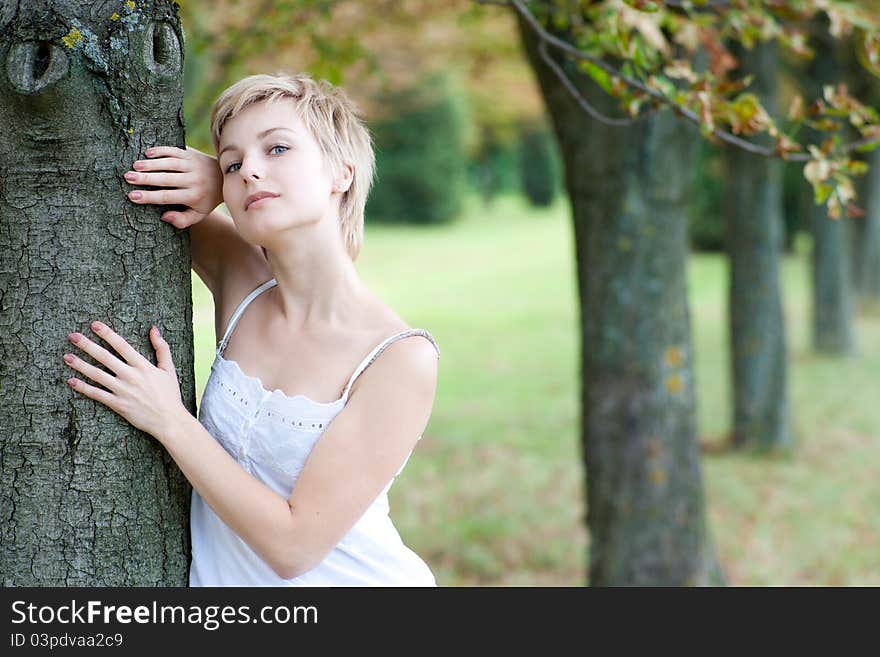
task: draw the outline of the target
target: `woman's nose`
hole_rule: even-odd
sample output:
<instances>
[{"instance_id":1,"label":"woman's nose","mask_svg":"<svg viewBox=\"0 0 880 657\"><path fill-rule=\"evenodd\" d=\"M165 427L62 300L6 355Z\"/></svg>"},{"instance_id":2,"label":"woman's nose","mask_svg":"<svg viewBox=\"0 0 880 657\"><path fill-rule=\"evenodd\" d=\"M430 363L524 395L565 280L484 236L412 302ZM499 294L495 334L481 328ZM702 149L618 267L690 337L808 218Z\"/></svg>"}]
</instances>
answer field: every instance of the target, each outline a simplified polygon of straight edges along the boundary
<instances>
[{"instance_id":1,"label":"woman's nose","mask_svg":"<svg viewBox=\"0 0 880 657\"><path fill-rule=\"evenodd\" d=\"M239 171L242 177L246 181L260 179L262 175L257 162L252 159L244 160L241 165Z\"/></svg>"}]
</instances>

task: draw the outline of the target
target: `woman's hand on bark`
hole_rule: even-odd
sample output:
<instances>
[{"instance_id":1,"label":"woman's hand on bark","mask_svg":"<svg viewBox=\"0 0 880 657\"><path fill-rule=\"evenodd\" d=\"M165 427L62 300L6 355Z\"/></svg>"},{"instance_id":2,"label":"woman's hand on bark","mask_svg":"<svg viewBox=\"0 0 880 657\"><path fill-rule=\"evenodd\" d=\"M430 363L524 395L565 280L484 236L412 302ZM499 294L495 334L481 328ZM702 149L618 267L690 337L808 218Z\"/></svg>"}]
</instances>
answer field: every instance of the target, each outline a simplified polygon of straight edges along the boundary
<instances>
[{"instance_id":1,"label":"woman's hand on bark","mask_svg":"<svg viewBox=\"0 0 880 657\"><path fill-rule=\"evenodd\" d=\"M133 185L162 188L153 190L137 189L129 192L128 196L131 201L138 204L177 205L187 206L185 210L168 210L162 214L161 219L179 228L186 228L202 220L222 202L222 175L216 158L189 147L185 150L169 146L158 146L147 149L146 159L133 162L133 170L124 174L125 180Z\"/></svg>"},{"instance_id":2,"label":"woman's hand on bark","mask_svg":"<svg viewBox=\"0 0 880 657\"><path fill-rule=\"evenodd\" d=\"M150 332L150 339L156 352L158 367L154 365L137 351L125 340L101 322L96 321L91 324L92 331L112 347L122 360L98 344L79 333L71 333L68 337L73 344L110 370L105 371L72 354L65 354L64 361L71 367L102 387L97 387L73 377L66 381L76 391L103 404L123 417L134 426L160 439L177 422L181 412L188 413L182 402L179 385L169 346L154 326Z\"/></svg>"}]
</instances>

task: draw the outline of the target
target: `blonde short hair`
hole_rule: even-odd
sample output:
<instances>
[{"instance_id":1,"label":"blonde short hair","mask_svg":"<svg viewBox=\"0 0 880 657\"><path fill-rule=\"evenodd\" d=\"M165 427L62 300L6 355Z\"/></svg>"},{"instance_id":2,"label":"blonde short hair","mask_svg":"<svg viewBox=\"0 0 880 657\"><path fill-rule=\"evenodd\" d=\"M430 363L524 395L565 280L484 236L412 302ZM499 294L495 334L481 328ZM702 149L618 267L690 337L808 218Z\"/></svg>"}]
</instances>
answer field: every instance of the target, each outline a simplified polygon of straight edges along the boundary
<instances>
[{"instance_id":1,"label":"blonde short hair","mask_svg":"<svg viewBox=\"0 0 880 657\"><path fill-rule=\"evenodd\" d=\"M352 260L356 260L363 242L364 209L374 175L375 157L370 134L360 117L356 106L341 89L324 80L316 81L306 74L291 75L281 73L273 75L262 74L246 77L226 89L214 103L211 118L211 131L215 153L219 147L220 136L226 123L252 104L286 99L294 101L297 113L316 140L324 156L336 169L346 163L354 169L352 184L342 196L340 206L340 227L345 247Z\"/></svg>"}]
</instances>

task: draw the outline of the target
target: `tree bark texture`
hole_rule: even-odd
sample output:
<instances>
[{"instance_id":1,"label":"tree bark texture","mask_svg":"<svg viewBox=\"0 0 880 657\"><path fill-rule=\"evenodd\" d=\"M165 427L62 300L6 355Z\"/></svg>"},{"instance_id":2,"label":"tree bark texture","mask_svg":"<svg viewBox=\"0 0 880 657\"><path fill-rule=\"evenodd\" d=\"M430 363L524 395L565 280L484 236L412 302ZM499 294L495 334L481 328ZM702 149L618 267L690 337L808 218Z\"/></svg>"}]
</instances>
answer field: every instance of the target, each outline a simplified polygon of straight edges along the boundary
<instances>
[{"instance_id":1,"label":"tree bark texture","mask_svg":"<svg viewBox=\"0 0 880 657\"><path fill-rule=\"evenodd\" d=\"M582 334L582 452L586 471L587 521L590 537L588 582L592 585L698 585L722 581L708 529L696 429L694 368L685 279L688 248L684 202L694 137L668 112L632 127L614 128L591 118L575 102L541 58L534 33L522 20L519 29L529 58L535 70L559 140L573 212ZM595 106L607 114L615 113L612 100L567 64L566 71Z\"/></svg>"},{"instance_id":2,"label":"tree bark texture","mask_svg":"<svg viewBox=\"0 0 880 657\"><path fill-rule=\"evenodd\" d=\"M787 360L785 326L780 285L780 262L782 255L783 231L782 163L727 146L722 150L726 171L725 202L726 248L730 265L728 304L733 402L733 446L763 449L782 449L790 447L792 441L787 390ZM776 44L757 44L750 52L741 47L733 50L740 63L739 74L755 76L751 87L772 117L777 114L777 70L778 58Z\"/></svg>"},{"instance_id":3,"label":"tree bark texture","mask_svg":"<svg viewBox=\"0 0 880 657\"><path fill-rule=\"evenodd\" d=\"M845 218L836 221L827 216L827 206L811 202L809 206L811 231L813 239L812 258L812 324L813 347L817 352L833 355L851 354L855 347L853 320L853 285L851 243L851 219ZM842 55L834 45L824 40L819 40L815 45L816 55L807 68L809 96L814 98L822 94L822 85L837 83L846 74L846 66L841 60ZM825 137L812 132L811 141L816 143Z\"/></svg>"},{"instance_id":4,"label":"tree bark texture","mask_svg":"<svg viewBox=\"0 0 880 657\"><path fill-rule=\"evenodd\" d=\"M88 328L91 320L103 320L155 364L155 354L147 334L154 323L171 346L186 407L195 412L189 246L188 235L158 220L161 209L129 203L122 174L153 144L185 145L181 110L183 38L175 4L162 0L115 2L0 0L0 314L0 490L1 573L4 586L117 586L186 585L189 556L189 484L156 439L137 430L105 406L71 390L65 380L76 373L61 361L67 351L92 360L67 341L68 332L78 331L101 342Z\"/></svg>"},{"instance_id":5,"label":"tree bark texture","mask_svg":"<svg viewBox=\"0 0 880 657\"><path fill-rule=\"evenodd\" d=\"M876 149L862 156L870 167L868 173L855 179L858 197L856 204L864 210L864 215L850 218L852 225L851 234L852 238L853 282L854 292L860 305L869 306L880 305L880 149ZM851 42L847 60L851 93L861 101L869 104L876 108L880 105L880 81L862 66L854 54L857 45Z\"/></svg>"},{"instance_id":6,"label":"tree bark texture","mask_svg":"<svg viewBox=\"0 0 880 657\"><path fill-rule=\"evenodd\" d=\"M861 302L873 306L880 305L880 149L876 149L866 156L870 167L865 177L859 181L859 206L864 209L866 215L853 219L853 244L855 289Z\"/></svg>"}]
</instances>

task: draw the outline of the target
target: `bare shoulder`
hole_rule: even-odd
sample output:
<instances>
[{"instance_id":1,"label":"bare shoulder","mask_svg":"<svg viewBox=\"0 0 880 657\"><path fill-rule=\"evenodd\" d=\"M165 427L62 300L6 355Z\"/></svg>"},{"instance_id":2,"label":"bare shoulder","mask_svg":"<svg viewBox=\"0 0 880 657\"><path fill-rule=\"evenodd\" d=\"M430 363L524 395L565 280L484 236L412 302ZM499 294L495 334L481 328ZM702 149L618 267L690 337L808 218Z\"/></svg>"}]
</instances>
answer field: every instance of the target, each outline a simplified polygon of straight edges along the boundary
<instances>
[{"instance_id":1,"label":"bare shoulder","mask_svg":"<svg viewBox=\"0 0 880 657\"><path fill-rule=\"evenodd\" d=\"M397 340L386 349L385 362L387 368L401 375L414 383L430 383L436 380L438 365L438 353L433 344L425 337L419 334L414 334ZM377 358L377 363L382 360Z\"/></svg>"},{"instance_id":2,"label":"bare shoulder","mask_svg":"<svg viewBox=\"0 0 880 657\"><path fill-rule=\"evenodd\" d=\"M351 392L352 407L360 410L356 411L375 422L375 414L402 422L405 418L409 418L423 429L433 407L438 379L438 354L431 342L418 334L397 340L385 349L355 382Z\"/></svg>"},{"instance_id":3,"label":"bare shoulder","mask_svg":"<svg viewBox=\"0 0 880 657\"><path fill-rule=\"evenodd\" d=\"M431 340L418 332L411 335L398 338L385 348L382 353L364 372L356 382L353 391L361 381L377 383L382 387L390 381L403 382L433 396L438 370L438 351ZM377 317L381 317L381 328L376 332L384 339L413 329L383 302L379 302L375 311Z\"/></svg>"},{"instance_id":4,"label":"bare shoulder","mask_svg":"<svg viewBox=\"0 0 880 657\"><path fill-rule=\"evenodd\" d=\"M422 354L420 358L424 359L424 353L436 360L437 352L432 342L420 333L396 339L386 350L401 355L397 357L418 357ZM377 319L377 325L382 327L379 333L385 338L414 329L383 301L377 298L372 313Z\"/></svg>"}]
</instances>

